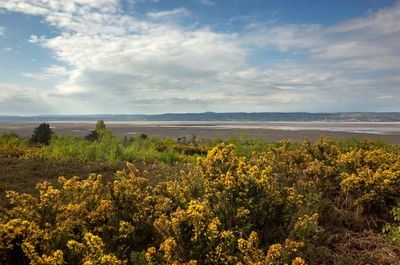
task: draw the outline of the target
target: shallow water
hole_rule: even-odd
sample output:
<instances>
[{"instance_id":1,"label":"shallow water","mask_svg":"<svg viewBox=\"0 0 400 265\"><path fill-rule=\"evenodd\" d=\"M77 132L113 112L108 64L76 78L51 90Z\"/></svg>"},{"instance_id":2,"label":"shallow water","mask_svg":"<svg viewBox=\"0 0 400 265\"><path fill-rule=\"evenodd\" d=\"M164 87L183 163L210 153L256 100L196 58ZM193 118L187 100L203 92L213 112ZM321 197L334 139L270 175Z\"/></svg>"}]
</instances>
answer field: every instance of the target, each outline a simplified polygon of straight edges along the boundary
<instances>
[{"instance_id":1,"label":"shallow water","mask_svg":"<svg viewBox=\"0 0 400 265\"><path fill-rule=\"evenodd\" d=\"M119 122L111 121L105 123L116 125L143 125L151 127L182 128L193 128L216 129L264 129L287 130L293 131L312 130L340 132L360 133L367 134L388 135L400 133L400 122L208 122L183 122L179 121L175 122Z\"/></svg>"},{"instance_id":2,"label":"shallow water","mask_svg":"<svg viewBox=\"0 0 400 265\"><path fill-rule=\"evenodd\" d=\"M136 121L104 121L110 127L127 129L132 125L132 129L136 127L172 128L211 129L258 129L294 131L301 131L312 130L338 132L384 135L389 135L400 134L400 122L239 122L185 121ZM67 129L69 126L74 133L87 133L94 129L95 121L73 121L63 122L51 121L51 127L56 130L60 128ZM17 132L33 126L34 123L0 123L0 131L13 131ZM128 130L124 134L137 134L141 132L135 130Z\"/></svg>"}]
</instances>

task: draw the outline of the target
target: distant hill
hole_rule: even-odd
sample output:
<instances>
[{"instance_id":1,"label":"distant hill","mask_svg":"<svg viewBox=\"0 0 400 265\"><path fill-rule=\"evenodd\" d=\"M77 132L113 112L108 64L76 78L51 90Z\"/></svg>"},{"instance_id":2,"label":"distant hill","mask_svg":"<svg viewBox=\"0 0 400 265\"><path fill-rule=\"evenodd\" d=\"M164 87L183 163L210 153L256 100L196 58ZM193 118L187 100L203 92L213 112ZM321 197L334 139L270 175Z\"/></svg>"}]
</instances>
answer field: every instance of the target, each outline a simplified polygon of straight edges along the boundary
<instances>
[{"instance_id":1,"label":"distant hill","mask_svg":"<svg viewBox=\"0 0 400 265\"><path fill-rule=\"evenodd\" d=\"M81 115L51 115L29 116L0 116L0 122L23 122L78 121L95 121L101 119L108 121L222 121L253 122L272 122L283 121L288 122L317 121L374 121L378 122L389 121L400 121L400 112L349 112L329 113L283 112L285 113L275 112L269 112L249 113L241 112L225 113L205 112L203 113L172 113L152 115L136 114L117 114Z\"/></svg>"}]
</instances>

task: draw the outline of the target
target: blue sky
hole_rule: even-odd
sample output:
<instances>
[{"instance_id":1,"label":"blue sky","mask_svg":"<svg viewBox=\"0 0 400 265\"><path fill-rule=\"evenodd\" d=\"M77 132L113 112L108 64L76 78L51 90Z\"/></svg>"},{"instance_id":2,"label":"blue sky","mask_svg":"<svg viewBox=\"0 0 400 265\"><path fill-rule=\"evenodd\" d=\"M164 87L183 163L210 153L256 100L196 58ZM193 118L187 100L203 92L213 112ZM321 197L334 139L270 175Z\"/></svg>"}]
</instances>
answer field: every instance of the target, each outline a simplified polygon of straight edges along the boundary
<instances>
[{"instance_id":1,"label":"blue sky","mask_svg":"<svg viewBox=\"0 0 400 265\"><path fill-rule=\"evenodd\" d=\"M209 111L227 112L244 111L296 111L319 112L355 111L400 111L400 2L381 0L326 1L318 0L299 1L291 0L72 0L0 0L0 115L131 113L198 112Z\"/></svg>"}]
</instances>

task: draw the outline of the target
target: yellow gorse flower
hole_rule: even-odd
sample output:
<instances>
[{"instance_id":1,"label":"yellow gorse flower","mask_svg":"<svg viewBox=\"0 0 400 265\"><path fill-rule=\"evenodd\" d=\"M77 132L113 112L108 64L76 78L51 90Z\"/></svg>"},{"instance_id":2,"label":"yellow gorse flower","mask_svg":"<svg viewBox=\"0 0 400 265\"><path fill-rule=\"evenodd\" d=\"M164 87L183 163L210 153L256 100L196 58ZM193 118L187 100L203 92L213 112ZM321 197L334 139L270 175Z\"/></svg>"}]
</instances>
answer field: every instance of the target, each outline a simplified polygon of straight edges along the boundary
<instances>
[{"instance_id":1,"label":"yellow gorse flower","mask_svg":"<svg viewBox=\"0 0 400 265\"><path fill-rule=\"evenodd\" d=\"M254 153L247 157L237 156L234 144L220 144L211 149L205 157L199 157L196 165L181 165L161 178L149 167L158 167L159 172L166 169L161 165L146 165L147 169L139 170L132 164L117 172L114 179L107 181L100 175L93 174L85 178L74 177L70 178L60 177L58 186L47 181L36 185L37 195L32 195L9 191L7 197L11 205L0 218L0 254L11 256L15 253L33 264L155 264L297 264L306 264L305 253L309 253L322 236L324 218L321 204L333 196L349 196L360 207L383 205L390 210L400 193L400 157L398 151L360 147L340 149L328 138L312 143L295 144L286 141L275 144L264 152Z\"/></svg>"}]
</instances>

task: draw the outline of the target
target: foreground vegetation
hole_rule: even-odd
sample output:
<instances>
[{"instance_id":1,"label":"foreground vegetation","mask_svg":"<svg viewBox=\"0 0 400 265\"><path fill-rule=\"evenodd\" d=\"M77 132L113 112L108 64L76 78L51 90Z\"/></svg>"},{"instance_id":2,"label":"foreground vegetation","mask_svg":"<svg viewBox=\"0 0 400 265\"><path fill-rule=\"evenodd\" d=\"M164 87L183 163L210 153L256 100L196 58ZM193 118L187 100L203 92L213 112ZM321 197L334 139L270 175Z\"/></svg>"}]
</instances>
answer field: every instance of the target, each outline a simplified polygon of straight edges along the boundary
<instances>
[{"instance_id":1,"label":"foreground vegetation","mask_svg":"<svg viewBox=\"0 0 400 265\"><path fill-rule=\"evenodd\" d=\"M59 137L52 134L49 145L32 145L29 140L10 134L0 136L1 181L0 194L3 200L0 218L0 264L400 264L400 150L399 146L362 140L340 142L329 139L312 142L297 143L286 141L271 143L245 137L223 141L217 140L199 143L194 136L179 143L173 140L144 137L118 139L104 128L98 128L93 138ZM41 181L34 192L33 184L36 180ZM36 177L42 173L44 179Z\"/></svg>"}]
</instances>

